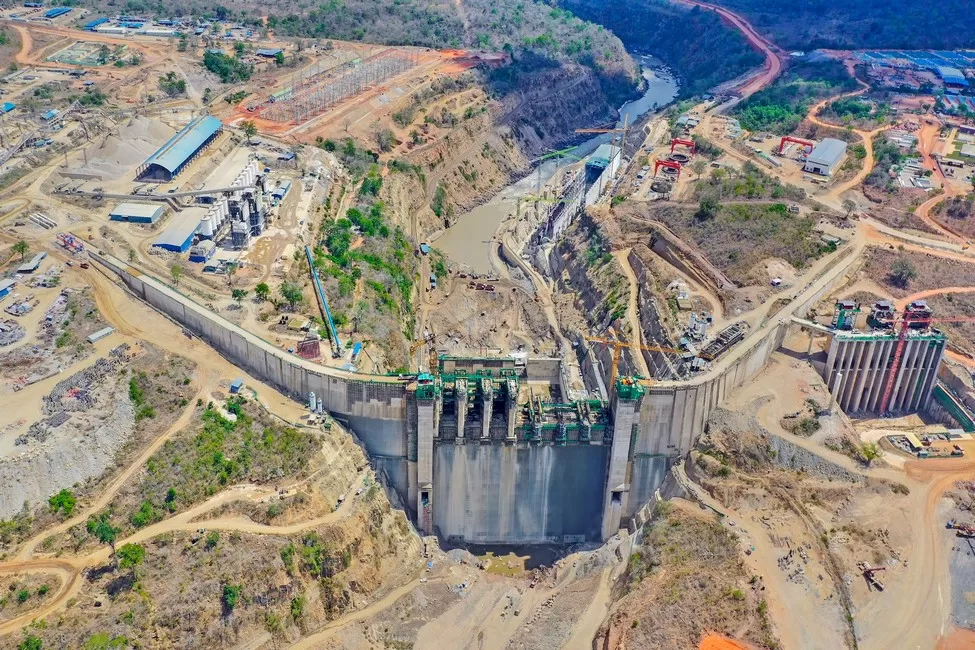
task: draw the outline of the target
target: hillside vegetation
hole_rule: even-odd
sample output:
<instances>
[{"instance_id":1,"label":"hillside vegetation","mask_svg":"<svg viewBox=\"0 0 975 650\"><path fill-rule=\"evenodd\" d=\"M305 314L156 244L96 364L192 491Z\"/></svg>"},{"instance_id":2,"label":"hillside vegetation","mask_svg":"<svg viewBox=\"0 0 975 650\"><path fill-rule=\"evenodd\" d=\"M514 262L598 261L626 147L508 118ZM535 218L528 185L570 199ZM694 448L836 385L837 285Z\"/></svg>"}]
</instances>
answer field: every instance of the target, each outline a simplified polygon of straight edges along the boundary
<instances>
[{"instance_id":1,"label":"hillside vegetation","mask_svg":"<svg viewBox=\"0 0 975 650\"><path fill-rule=\"evenodd\" d=\"M269 17L267 26L279 35L354 40L393 45L415 45L439 48L474 48L505 52L514 57L526 52L554 61L574 61L594 70L604 83L604 87L614 103L633 92L637 79L632 62L618 38L598 25L581 20L569 11L538 2L515 0L465 0L462 4L449 0L426 2L412 0L378 3L373 0L332 0L306 12L286 13Z\"/></svg>"},{"instance_id":2,"label":"hillside vegetation","mask_svg":"<svg viewBox=\"0 0 975 650\"><path fill-rule=\"evenodd\" d=\"M854 49L884 48L899 49L957 49L975 46L975 15L968 0L947 0L935 3L893 2L886 0L793 0L789 2L778 0L717 0L721 4L741 12L761 32L768 34L775 43L784 48L807 50L819 48Z\"/></svg>"},{"instance_id":3,"label":"hillside vegetation","mask_svg":"<svg viewBox=\"0 0 975 650\"><path fill-rule=\"evenodd\" d=\"M822 99L856 89L857 84L840 61L828 61L803 63L791 66L769 87L751 96L736 107L734 113L743 127L751 131L768 131L778 134L792 133L804 119L810 107Z\"/></svg>"},{"instance_id":4,"label":"hillside vegetation","mask_svg":"<svg viewBox=\"0 0 975 650\"><path fill-rule=\"evenodd\" d=\"M715 13L697 8L688 9L664 0L632 0L626 3L601 0L561 0L559 4L586 19L600 24L611 30L631 49L644 50L660 58L677 73L681 81L680 95L687 97L706 91L719 84L734 78L763 63L763 57L750 47L740 32L724 25Z\"/></svg>"}]
</instances>

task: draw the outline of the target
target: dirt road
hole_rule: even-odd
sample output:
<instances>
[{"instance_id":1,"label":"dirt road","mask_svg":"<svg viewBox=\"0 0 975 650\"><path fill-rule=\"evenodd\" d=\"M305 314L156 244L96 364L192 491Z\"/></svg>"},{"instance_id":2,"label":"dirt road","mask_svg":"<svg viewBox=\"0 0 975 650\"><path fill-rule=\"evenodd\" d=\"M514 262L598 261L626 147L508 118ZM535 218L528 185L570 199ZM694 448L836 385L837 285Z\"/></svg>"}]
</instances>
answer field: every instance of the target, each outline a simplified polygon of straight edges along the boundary
<instances>
[{"instance_id":1,"label":"dirt road","mask_svg":"<svg viewBox=\"0 0 975 650\"><path fill-rule=\"evenodd\" d=\"M643 337L643 328L640 322L638 308L638 300L639 284L636 276L629 262L628 256L631 249L627 248L620 251L616 251L612 253L619 263L628 281L629 295L627 314L627 318L631 331L629 335L631 356L633 357L639 371L645 378L652 378L650 371L641 349L644 344Z\"/></svg>"},{"instance_id":2,"label":"dirt road","mask_svg":"<svg viewBox=\"0 0 975 650\"><path fill-rule=\"evenodd\" d=\"M697 0L679 0L684 4L690 5L713 11L735 27L742 33L752 46L764 54L766 58L765 69L764 73L746 82L738 91L743 99L771 84L781 74L782 60L775 50L775 46L758 32L748 21L738 14L723 7Z\"/></svg>"}]
</instances>

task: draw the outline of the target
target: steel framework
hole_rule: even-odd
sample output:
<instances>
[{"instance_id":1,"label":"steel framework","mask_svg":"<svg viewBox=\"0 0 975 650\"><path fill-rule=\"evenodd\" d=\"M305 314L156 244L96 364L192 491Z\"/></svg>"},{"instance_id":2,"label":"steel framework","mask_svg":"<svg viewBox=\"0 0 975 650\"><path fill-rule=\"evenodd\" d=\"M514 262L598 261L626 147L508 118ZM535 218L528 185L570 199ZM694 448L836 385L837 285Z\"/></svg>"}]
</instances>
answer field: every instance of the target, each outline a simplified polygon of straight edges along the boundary
<instances>
[{"instance_id":1,"label":"steel framework","mask_svg":"<svg viewBox=\"0 0 975 650\"><path fill-rule=\"evenodd\" d=\"M308 77L295 79L288 94L263 105L261 116L272 121L300 123L324 112L344 100L362 92L372 85L399 75L417 65L419 52L412 50L406 51L386 50L364 60L354 59L324 73L314 72Z\"/></svg>"}]
</instances>

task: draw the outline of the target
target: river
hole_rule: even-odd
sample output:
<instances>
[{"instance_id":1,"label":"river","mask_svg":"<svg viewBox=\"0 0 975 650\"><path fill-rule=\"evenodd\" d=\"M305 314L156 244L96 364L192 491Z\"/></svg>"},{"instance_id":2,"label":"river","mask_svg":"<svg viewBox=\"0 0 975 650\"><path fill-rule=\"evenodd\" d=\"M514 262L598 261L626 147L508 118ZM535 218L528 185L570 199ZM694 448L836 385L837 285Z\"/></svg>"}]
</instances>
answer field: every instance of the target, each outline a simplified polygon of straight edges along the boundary
<instances>
[{"instance_id":1,"label":"river","mask_svg":"<svg viewBox=\"0 0 975 650\"><path fill-rule=\"evenodd\" d=\"M487 202L460 216L456 222L435 240L436 247L442 250L451 260L469 267L475 272L481 274L492 274L490 258L492 238L505 217L516 212L518 198L534 192L538 183L544 184L555 175L561 162L549 159L524 178L506 187ZM628 118L631 123L654 108L667 106L677 96L678 86L676 79L668 73L654 70L650 66L659 66L660 62L651 55L631 54L634 59L643 66L643 75L648 85L642 96L623 105L620 109L620 120L616 127L621 127L624 119ZM571 152L570 156L584 157L590 154L601 144L610 141L614 134L601 134L582 143Z\"/></svg>"}]
</instances>

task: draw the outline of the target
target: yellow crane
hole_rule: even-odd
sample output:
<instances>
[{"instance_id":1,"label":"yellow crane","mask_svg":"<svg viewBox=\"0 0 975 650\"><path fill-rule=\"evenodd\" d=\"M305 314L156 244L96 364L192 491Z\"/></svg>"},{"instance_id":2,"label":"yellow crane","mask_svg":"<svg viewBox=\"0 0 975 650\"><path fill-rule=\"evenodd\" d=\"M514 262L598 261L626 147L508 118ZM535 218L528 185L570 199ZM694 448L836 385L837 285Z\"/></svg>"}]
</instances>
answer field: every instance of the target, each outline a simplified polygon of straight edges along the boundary
<instances>
[{"instance_id":1,"label":"yellow crane","mask_svg":"<svg viewBox=\"0 0 975 650\"><path fill-rule=\"evenodd\" d=\"M619 361L621 350L635 347L644 350L654 352L662 352L680 355L684 355L687 351L672 348L656 346L646 346L641 344L619 341L615 339L608 339L597 337L586 337L586 341L603 344L613 348L613 352L611 368L610 382L611 386L615 381L617 377ZM653 381L647 377L639 382L648 385ZM710 360L711 356L701 354L699 357Z\"/></svg>"},{"instance_id":2,"label":"yellow crane","mask_svg":"<svg viewBox=\"0 0 975 650\"><path fill-rule=\"evenodd\" d=\"M622 134L620 148L620 155L622 160L623 153L625 149L625 142L629 127L628 123L629 115L627 112L622 127L603 129L590 128L586 129L576 129L575 133L586 134L619 133Z\"/></svg>"}]
</instances>

